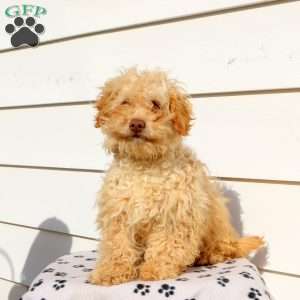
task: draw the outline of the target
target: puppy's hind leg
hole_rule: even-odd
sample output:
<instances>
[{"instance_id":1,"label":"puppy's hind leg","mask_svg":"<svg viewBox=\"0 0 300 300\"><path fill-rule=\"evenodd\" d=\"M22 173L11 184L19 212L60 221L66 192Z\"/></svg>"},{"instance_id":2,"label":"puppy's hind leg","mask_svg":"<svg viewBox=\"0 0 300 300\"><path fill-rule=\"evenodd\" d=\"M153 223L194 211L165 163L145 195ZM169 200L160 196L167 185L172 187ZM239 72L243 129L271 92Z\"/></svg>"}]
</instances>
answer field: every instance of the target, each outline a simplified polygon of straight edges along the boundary
<instances>
[{"instance_id":1,"label":"puppy's hind leg","mask_svg":"<svg viewBox=\"0 0 300 300\"><path fill-rule=\"evenodd\" d=\"M211 196L212 204L210 214L210 220L207 233L203 241L202 247L200 250L200 254L196 261L197 265L213 264L225 261L225 260L248 256L250 252L257 249L262 246L263 246L264 242L262 238L254 236L240 238L230 221L230 217L229 212L226 206L227 198L223 197L217 189L215 189L215 194Z\"/></svg>"}]
</instances>

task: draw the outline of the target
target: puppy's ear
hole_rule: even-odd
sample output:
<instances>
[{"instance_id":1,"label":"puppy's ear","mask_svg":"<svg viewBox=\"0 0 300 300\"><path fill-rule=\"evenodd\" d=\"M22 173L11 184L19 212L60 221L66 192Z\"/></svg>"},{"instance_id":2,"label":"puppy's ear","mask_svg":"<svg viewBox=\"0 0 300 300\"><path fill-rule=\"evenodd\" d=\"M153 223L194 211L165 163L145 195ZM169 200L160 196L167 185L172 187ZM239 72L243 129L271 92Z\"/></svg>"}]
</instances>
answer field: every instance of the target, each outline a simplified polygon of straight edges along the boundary
<instances>
[{"instance_id":1,"label":"puppy's ear","mask_svg":"<svg viewBox=\"0 0 300 300\"><path fill-rule=\"evenodd\" d=\"M170 92L170 112L174 114L174 116L172 120L174 128L177 132L179 134L183 136L187 135L189 131L191 126L192 114L192 107L190 102L187 96L184 92L177 89L178 88L173 88Z\"/></svg>"},{"instance_id":2,"label":"puppy's ear","mask_svg":"<svg viewBox=\"0 0 300 300\"><path fill-rule=\"evenodd\" d=\"M105 119L104 115L105 113L105 108L107 104L109 101L111 94L111 92L104 91L102 95L100 95L96 101L95 108L97 109L97 113L95 119L95 126L96 128L100 128L103 124Z\"/></svg>"}]
</instances>

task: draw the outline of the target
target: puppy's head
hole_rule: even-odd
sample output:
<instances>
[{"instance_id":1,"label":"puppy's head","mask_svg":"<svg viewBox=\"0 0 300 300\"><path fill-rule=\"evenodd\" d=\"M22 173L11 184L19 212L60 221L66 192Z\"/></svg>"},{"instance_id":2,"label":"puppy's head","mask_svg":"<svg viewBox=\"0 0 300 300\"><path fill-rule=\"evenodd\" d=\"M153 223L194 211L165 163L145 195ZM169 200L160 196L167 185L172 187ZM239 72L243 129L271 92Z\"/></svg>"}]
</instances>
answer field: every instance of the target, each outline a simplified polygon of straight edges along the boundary
<instances>
[{"instance_id":1,"label":"puppy's head","mask_svg":"<svg viewBox=\"0 0 300 300\"><path fill-rule=\"evenodd\" d=\"M160 71L144 71L140 72L135 69L130 69L121 75L106 82L96 103L97 112L95 126L100 127L107 138L105 145L107 149L120 157L128 157L139 160L152 160L162 157L175 147L180 141L182 136L187 135L190 129L191 113L191 106L187 96L183 90L178 86L174 80L168 79L166 74Z\"/></svg>"}]
</instances>

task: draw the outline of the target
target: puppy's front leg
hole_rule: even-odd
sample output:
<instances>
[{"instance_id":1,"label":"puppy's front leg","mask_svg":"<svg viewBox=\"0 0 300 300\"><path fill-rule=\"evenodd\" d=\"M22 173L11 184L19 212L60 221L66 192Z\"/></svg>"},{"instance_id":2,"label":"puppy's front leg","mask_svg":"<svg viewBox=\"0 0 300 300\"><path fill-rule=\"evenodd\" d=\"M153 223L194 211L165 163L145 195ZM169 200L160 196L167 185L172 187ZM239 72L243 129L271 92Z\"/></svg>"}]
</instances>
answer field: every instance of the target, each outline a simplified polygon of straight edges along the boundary
<instances>
[{"instance_id":1,"label":"puppy's front leg","mask_svg":"<svg viewBox=\"0 0 300 300\"><path fill-rule=\"evenodd\" d=\"M136 265L140 258L141 254L137 248L131 240L126 226L118 221L112 221L108 229L102 229L103 238L99 245L99 250L100 258L96 265L96 269L90 274L90 282L94 284L107 285L118 284L132 280L137 277L137 270Z\"/></svg>"},{"instance_id":2,"label":"puppy's front leg","mask_svg":"<svg viewBox=\"0 0 300 300\"><path fill-rule=\"evenodd\" d=\"M194 235L192 230L184 226L179 226L175 229L171 231L160 226L158 226L151 234L147 242L147 247L144 256L144 261L140 268L140 278L144 280L159 280L177 277L186 267L192 264L199 253L199 238Z\"/></svg>"}]
</instances>

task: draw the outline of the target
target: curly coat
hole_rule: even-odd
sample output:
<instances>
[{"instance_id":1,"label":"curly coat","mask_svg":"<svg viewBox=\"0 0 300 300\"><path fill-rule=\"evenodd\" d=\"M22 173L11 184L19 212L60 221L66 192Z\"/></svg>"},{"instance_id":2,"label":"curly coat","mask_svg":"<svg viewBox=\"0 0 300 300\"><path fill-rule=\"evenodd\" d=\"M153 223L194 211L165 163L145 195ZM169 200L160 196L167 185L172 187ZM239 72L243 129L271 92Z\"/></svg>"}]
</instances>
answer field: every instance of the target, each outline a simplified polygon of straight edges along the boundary
<instances>
[{"instance_id":1,"label":"curly coat","mask_svg":"<svg viewBox=\"0 0 300 300\"><path fill-rule=\"evenodd\" d=\"M99 257L96 268L90 275L91 283L106 285L117 284L138 278L144 280L158 280L176 277L190 265L201 265L218 263L228 259L246 256L264 243L260 237L246 237L240 238L230 222L230 218L225 204L227 200L219 190L217 184L209 180L204 166L195 156L193 152L182 144L182 138L187 135L191 126L192 112L191 105L187 95L177 82L168 78L166 74L158 70L140 72L135 69L130 69L106 83L96 104L98 110L95 127L100 127L106 137L105 148L114 155L114 161L108 171L98 198L99 211L97 221L102 234L102 239L99 245ZM143 121L145 126L138 135L130 129L130 122L137 119Z\"/></svg>"}]
</instances>

